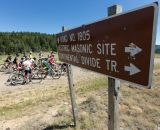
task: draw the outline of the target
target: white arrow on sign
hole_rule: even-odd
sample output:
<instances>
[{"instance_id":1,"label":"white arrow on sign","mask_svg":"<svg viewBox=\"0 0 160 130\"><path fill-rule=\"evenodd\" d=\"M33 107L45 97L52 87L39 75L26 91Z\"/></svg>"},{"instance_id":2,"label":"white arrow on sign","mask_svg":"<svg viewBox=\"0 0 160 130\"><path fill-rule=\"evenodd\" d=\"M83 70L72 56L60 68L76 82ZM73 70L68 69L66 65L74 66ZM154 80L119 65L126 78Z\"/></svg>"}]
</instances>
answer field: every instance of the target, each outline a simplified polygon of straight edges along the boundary
<instances>
[{"instance_id":1,"label":"white arrow on sign","mask_svg":"<svg viewBox=\"0 0 160 130\"><path fill-rule=\"evenodd\" d=\"M130 43L129 47L125 47L125 51L126 53L130 53L130 56L133 56L141 52L142 50L142 49L138 47L138 46L133 43Z\"/></svg>"},{"instance_id":2,"label":"white arrow on sign","mask_svg":"<svg viewBox=\"0 0 160 130\"><path fill-rule=\"evenodd\" d=\"M141 70L131 63L130 62L130 66L124 66L124 70L127 71L129 71L129 75L133 75L138 73L142 71Z\"/></svg>"}]
</instances>

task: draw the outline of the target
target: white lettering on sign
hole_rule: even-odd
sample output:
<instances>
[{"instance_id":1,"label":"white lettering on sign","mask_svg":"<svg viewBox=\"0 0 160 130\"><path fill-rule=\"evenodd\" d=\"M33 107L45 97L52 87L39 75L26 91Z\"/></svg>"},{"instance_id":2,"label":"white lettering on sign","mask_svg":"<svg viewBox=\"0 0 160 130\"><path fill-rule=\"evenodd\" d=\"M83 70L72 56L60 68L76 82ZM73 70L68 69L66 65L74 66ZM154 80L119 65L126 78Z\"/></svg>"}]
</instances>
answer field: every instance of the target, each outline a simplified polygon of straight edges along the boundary
<instances>
[{"instance_id":1,"label":"white lettering on sign","mask_svg":"<svg viewBox=\"0 0 160 130\"><path fill-rule=\"evenodd\" d=\"M74 44L76 45L71 45L71 50L72 52L81 53L85 53L92 54L92 44Z\"/></svg>"},{"instance_id":2,"label":"white lettering on sign","mask_svg":"<svg viewBox=\"0 0 160 130\"><path fill-rule=\"evenodd\" d=\"M116 43L112 43L111 46L111 54L112 56L116 55L115 50Z\"/></svg>"},{"instance_id":3,"label":"white lettering on sign","mask_svg":"<svg viewBox=\"0 0 160 130\"><path fill-rule=\"evenodd\" d=\"M74 62L78 64L79 64L79 60L78 56L74 55L66 54L59 53L59 58L62 60L66 60L70 62Z\"/></svg>"},{"instance_id":4,"label":"white lettering on sign","mask_svg":"<svg viewBox=\"0 0 160 130\"><path fill-rule=\"evenodd\" d=\"M117 62L114 60L106 60L107 68L108 71L112 71L117 72Z\"/></svg>"},{"instance_id":5,"label":"white lettering on sign","mask_svg":"<svg viewBox=\"0 0 160 130\"><path fill-rule=\"evenodd\" d=\"M59 51L69 52L70 50L69 49L69 45L59 45L58 48Z\"/></svg>"},{"instance_id":6,"label":"white lettering on sign","mask_svg":"<svg viewBox=\"0 0 160 130\"><path fill-rule=\"evenodd\" d=\"M101 42L103 43L98 42L97 47L97 54L108 55L115 56L116 54L115 49L116 43L109 43Z\"/></svg>"},{"instance_id":7,"label":"white lettering on sign","mask_svg":"<svg viewBox=\"0 0 160 130\"><path fill-rule=\"evenodd\" d=\"M67 43L68 41L68 36L66 35L61 35L63 36L59 36L61 37L57 39L60 39L58 41L61 43Z\"/></svg>"},{"instance_id":8,"label":"white lettering on sign","mask_svg":"<svg viewBox=\"0 0 160 130\"><path fill-rule=\"evenodd\" d=\"M90 34L90 30L85 30L77 33L73 33L66 35L62 35L56 38L57 39L57 43L65 43L69 42L82 41L89 41L91 37Z\"/></svg>"},{"instance_id":9,"label":"white lettering on sign","mask_svg":"<svg viewBox=\"0 0 160 130\"><path fill-rule=\"evenodd\" d=\"M81 56L81 61L82 65L85 65L90 66L96 68L101 68L100 65L100 58L96 58L88 57Z\"/></svg>"},{"instance_id":10,"label":"white lettering on sign","mask_svg":"<svg viewBox=\"0 0 160 130\"><path fill-rule=\"evenodd\" d=\"M78 41L84 41L88 40L86 41L90 40L90 30L86 30L86 31L79 32L77 33L78 39Z\"/></svg>"},{"instance_id":11,"label":"white lettering on sign","mask_svg":"<svg viewBox=\"0 0 160 130\"><path fill-rule=\"evenodd\" d=\"M77 41L76 40L76 38L74 33L72 33L69 35L70 41L71 42Z\"/></svg>"}]
</instances>

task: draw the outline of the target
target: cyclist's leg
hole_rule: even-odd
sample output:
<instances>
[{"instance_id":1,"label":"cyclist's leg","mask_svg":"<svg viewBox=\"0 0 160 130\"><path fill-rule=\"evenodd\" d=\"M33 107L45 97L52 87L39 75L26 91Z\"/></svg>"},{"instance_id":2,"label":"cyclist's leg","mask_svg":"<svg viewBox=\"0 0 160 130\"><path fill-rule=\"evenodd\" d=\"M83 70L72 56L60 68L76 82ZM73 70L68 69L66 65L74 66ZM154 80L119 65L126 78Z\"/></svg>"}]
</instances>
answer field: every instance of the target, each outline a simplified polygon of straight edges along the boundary
<instances>
[{"instance_id":1,"label":"cyclist's leg","mask_svg":"<svg viewBox=\"0 0 160 130\"><path fill-rule=\"evenodd\" d=\"M32 77L32 69L30 68L28 72L29 74L29 80L31 83Z\"/></svg>"},{"instance_id":2,"label":"cyclist's leg","mask_svg":"<svg viewBox=\"0 0 160 130\"><path fill-rule=\"evenodd\" d=\"M43 68L45 72L45 74L44 78L46 78L49 72L49 70L48 66L46 66Z\"/></svg>"}]
</instances>

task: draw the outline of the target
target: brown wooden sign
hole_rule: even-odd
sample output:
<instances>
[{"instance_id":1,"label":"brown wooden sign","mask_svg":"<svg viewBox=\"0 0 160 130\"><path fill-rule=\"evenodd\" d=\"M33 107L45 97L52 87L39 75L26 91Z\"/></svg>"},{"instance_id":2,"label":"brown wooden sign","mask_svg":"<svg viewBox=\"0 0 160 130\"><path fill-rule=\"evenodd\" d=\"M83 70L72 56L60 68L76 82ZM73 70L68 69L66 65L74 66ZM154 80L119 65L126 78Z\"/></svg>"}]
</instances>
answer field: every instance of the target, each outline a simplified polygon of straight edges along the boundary
<instances>
[{"instance_id":1,"label":"brown wooden sign","mask_svg":"<svg viewBox=\"0 0 160 130\"><path fill-rule=\"evenodd\" d=\"M64 62L80 67L113 77L134 83L144 86L151 87L151 79L153 68L153 60L154 48L156 33L157 22L158 10L158 6L157 2L152 4L148 5L141 8L137 9L124 13L109 17L106 19L102 20L79 27L65 31L56 35L56 39L57 43L59 59Z\"/></svg>"}]
</instances>

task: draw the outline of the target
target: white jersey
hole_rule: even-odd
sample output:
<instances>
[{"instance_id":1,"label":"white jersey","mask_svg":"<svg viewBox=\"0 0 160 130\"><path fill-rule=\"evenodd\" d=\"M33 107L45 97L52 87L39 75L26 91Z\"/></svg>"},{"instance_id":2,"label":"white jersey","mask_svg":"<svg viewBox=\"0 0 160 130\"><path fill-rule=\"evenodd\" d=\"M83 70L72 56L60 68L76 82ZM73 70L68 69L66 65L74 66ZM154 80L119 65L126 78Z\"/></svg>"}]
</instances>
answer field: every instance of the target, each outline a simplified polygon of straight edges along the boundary
<instances>
[{"instance_id":1,"label":"white jersey","mask_svg":"<svg viewBox=\"0 0 160 130\"><path fill-rule=\"evenodd\" d=\"M34 59L30 59L30 62L33 63L35 62Z\"/></svg>"},{"instance_id":2,"label":"white jersey","mask_svg":"<svg viewBox=\"0 0 160 130\"><path fill-rule=\"evenodd\" d=\"M24 66L26 70L27 68L27 70L32 68L32 64L31 61L27 60L23 62L23 66Z\"/></svg>"}]
</instances>

